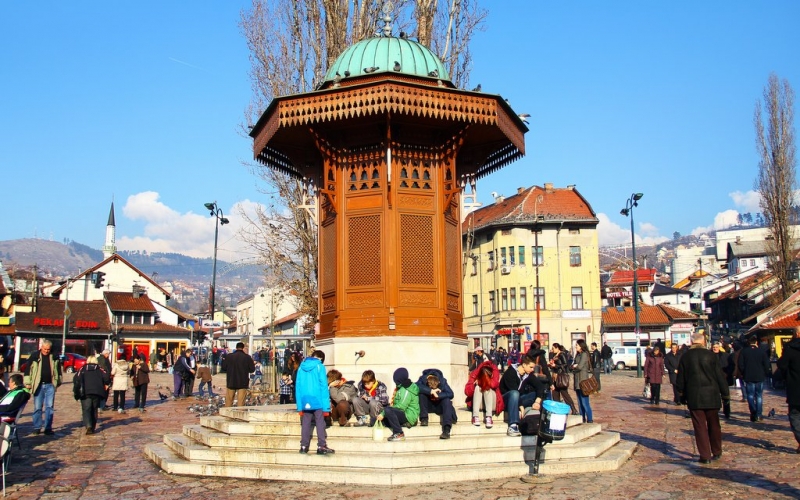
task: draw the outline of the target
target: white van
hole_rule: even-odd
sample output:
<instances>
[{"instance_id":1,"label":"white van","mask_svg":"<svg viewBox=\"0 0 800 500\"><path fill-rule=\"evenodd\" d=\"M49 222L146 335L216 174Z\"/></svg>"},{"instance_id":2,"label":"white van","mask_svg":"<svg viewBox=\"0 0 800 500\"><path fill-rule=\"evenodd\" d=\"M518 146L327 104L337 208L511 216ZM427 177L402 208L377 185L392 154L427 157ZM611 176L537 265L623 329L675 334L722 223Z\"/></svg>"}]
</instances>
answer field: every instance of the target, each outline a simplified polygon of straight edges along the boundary
<instances>
[{"instance_id":1,"label":"white van","mask_svg":"<svg viewBox=\"0 0 800 500\"><path fill-rule=\"evenodd\" d=\"M636 351L637 347L633 346L624 346L620 347L614 347L613 350L612 362L616 370L631 369L636 369L636 358L637 356ZM641 365L643 368L645 361L645 350L648 348L643 346L638 348L641 352Z\"/></svg>"}]
</instances>

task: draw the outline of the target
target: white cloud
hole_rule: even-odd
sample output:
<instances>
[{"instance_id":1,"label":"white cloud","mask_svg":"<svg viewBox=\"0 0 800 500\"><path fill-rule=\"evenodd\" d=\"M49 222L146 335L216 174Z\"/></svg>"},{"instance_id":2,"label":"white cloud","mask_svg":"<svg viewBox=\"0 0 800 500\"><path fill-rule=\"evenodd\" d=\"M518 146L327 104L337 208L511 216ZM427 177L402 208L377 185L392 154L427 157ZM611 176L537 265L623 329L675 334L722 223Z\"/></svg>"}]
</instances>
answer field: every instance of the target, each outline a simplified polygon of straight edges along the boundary
<instances>
[{"instance_id":1,"label":"white cloud","mask_svg":"<svg viewBox=\"0 0 800 500\"><path fill-rule=\"evenodd\" d=\"M738 220L739 212L736 210L730 209L719 213L715 216L713 225L705 227L700 226L692 230L691 234L697 236L715 230L720 230L735 226L739 223Z\"/></svg>"},{"instance_id":2,"label":"white cloud","mask_svg":"<svg viewBox=\"0 0 800 500\"><path fill-rule=\"evenodd\" d=\"M728 194L733 201L736 207L740 208L742 213L755 213L761 211L760 204L760 194L752 189L746 192L736 191Z\"/></svg>"},{"instance_id":3,"label":"white cloud","mask_svg":"<svg viewBox=\"0 0 800 500\"><path fill-rule=\"evenodd\" d=\"M204 211L200 214L191 212L181 213L167 206L159 200L159 192L148 191L129 196L123 208L123 215L131 220L144 221L144 236L123 236L117 238L117 246L122 250L145 250L149 252L173 252L199 258L213 257L215 225L214 218ZM244 221L238 216L240 204L251 212L255 203L245 200L222 210L230 223L219 227L218 250L218 259L229 262L241 259L252 255L252 251L236 237Z\"/></svg>"},{"instance_id":4,"label":"white cloud","mask_svg":"<svg viewBox=\"0 0 800 500\"><path fill-rule=\"evenodd\" d=\"M690 234L695 236L699 236L707 233L714 230L714 225L709 225L711 226L705 226L707 227L700 226L692 230Z\"/></svg>"},{"instance_id":5,"label":"white cloud","mask_svg":"<svg viewBox=\"0 0 800 500\"><path fill-rule=\"evenodd\" d=\"M630 244L630 231L629 227L623 227L611 221L607 215L603 213L598 213L597 215L599 222L597 227L599 244L602 246L626 244ZM647 222L639 223L639 229L635 236L636 245L652 245L668 240L668 238L658 235L658 228L651 223Z\"/></svg>"}]
</instances>

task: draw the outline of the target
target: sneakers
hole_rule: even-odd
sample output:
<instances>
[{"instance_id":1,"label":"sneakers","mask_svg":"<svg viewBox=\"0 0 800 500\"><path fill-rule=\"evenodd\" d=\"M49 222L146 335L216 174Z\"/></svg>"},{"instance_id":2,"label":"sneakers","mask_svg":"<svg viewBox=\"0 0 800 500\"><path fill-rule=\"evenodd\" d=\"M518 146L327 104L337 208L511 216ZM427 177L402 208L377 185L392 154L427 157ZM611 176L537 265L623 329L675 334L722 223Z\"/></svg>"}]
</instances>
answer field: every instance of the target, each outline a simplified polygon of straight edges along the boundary
<instances>
[{"instance_id":1,"label":"sneakers","mask_svg":"<svg viewBox=\"0 0 800 500\"><path fill-rule=\"evenodd\" d=\"M427 427L429 424L429 420L426 418L422 419L420 419L420 425L423 427Z\"/></svg>"},{"instance_id":2,"label":"sneakers","mask_svg":"<svg viewBox=\"0 0 800 500\"><path fill-rule=\"evenodd\" d=\"M87 427L85 431L85 434L88 435L94 434L94 430L90 427Z\"/></svg>"},{"instance_id":3,"label":"sneakers","mask_svg":"<svg viewBox=\"0 0 800 500\"><path fill-rule=\"evenodd\" d=\"M402 441L406 440L405 439L404 433L400 432L401 433L395 433L391 435L388 439L389 442Z\"/></svg>"},{"instance_id":4,"label":"sneakers","mask_svg":"<svg viewBox=\"0 0 800 500\"><path fill-rule=\"evenodd\" d=\"M410 422L406 421L401 424L401 426L409 429L412 428L412 424Z\"/></svg>"},{"instance_id":5,"label":"sneakers","mask_svg":"<svg viewBox=\"0 0 800 500\"><path fill-rule=\"evenodd\" d=\"M317 455L323 455L334 454L335 452L336 451L326 446L322 446L317 448Z\"/></svg>"},{"instance_id":6,"label":"sneakers","mask_svg":"<svg viewBox=\"0 0 800 500\"><path fill-rule=\"evenodd\" d=\"M56 433L51 429L45 429L44 432L45 435L53 435Z\"/></svg>"},{"instance_id":7,"label":"sneakers","mask_svg":"<svg viewBox=\"0 0 800 500\"><path fill-rule=\"evenodd\" d=\"M519 429L517 424L512 424L508 426L507 435L513 437L521 436Z\"/></svg>"},{"instance_id":8,"label":"sneakers","mask_svg":"<svg viewBox=\"0 0 800 500\"><path fill-rule=\"evenodd\" d=\"M118 411L119 414L125 414L126 412L123 408L119 408Z\"/></svg>"},{"instance_id":9,"label":"sneakers","mask_svg":"<svg viewBox=\"0 0 800 500\"><path fill-rule=\"evenodd\" d=\"M472 425L476 426L480 426L480 418L478 417L473 416L472 419Z\"/></svg>"},{"instance_id":10,"label":"sneakers","mask_svg":"<svg viewBox=\"0 0 800 500\"><path fill-rule=\"evenodd\" d=\"M33 429L32 435L37 435L41 434L41 429L35 429L34 431Z\"/></svg>"},{"instance_id":11,"label":"sneakers","mask_svg":"<svg viewBox=\"0 0 800 500\"><path fill-rule=\"evenodd\" d=\"M356 421L354 425L358 427L364 426L368 425L367 418L367 416L359 416Z\"/></svg>"},{"instance_id":12,"label":"sneakers","mask_svg":"<svg viewBox=\"0 0 800 500\"><path fill-rule=\"evenodd\" d=\"M299 453L303 454L307 454L309 450L309 447L307 446L303 446L301 445L299 452Z\"/></svg>"},{"instance_id":13,"label":"sneakers","mask_svg":"<svg viewBox=\"0 0 800 500\"><path fill-rule=\"evenodd\" d=\"M440 439L450 439L450 435L451 427L450 425L447 425L443 426L443 431L441 435L440 434Z\"/></svg>"},{"instance_id":14,"label":"sneakers","mask_svg":"<svg viewBox=\"0 0 800 500\"><path fill-rule=\"evenodd\" d=\"M491 429L493 426L493 419L491 416L487 416L485 419L485 426L487 429Z\"/></svg>"}]
</instances>

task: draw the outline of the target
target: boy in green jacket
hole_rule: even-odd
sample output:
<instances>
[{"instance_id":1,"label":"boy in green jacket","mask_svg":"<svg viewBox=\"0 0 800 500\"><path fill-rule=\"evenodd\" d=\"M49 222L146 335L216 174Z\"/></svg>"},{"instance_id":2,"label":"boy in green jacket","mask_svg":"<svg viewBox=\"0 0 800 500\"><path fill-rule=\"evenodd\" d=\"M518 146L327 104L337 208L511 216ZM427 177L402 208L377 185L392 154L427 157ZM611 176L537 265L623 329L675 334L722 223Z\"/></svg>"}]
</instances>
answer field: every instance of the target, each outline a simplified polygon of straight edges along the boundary
<instances>
[{"instance_id":1,"label":"boy in green jacket","mask_svg":"<svg viewBox=\"0 0 800 500\"><path fill-rule=\"evenodd\" d=\"M403 425L410 427L416 425L420 410L419 403L419 388L409 378L407 369L401 367L394 372L393 379L397 387L394 394L391 407L385 408L382 414L378 416L378 420L386 419L388 425L392 430L392 434L388 439L389 442L406 440L402 428Z\"/></svg>"}]
</instances>

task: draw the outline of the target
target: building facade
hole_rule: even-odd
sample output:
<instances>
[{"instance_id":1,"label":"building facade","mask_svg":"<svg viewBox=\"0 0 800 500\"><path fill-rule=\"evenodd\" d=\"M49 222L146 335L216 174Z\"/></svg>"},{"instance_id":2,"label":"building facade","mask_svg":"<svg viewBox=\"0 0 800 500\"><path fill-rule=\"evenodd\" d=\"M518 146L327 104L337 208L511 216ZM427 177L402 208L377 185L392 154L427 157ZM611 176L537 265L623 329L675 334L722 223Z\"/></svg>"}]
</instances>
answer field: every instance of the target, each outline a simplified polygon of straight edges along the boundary
<instances>
[{"instance_id":1,"label":"building facade","mask_svg":"<svg viewBox=\"0 0 800 500\"><path fill-rule=\"evenodd\" d=\"M497 197L495 203L468 214L464 222L464 322L473 347L479 343L486 348L496 342L498 346L525 350L530 341L537 339L546 347L555 342L571 347L578 338L594 341L600 340L601 308L597 226L598 220L590 205L574 187L558 188L546 183L544 187L519 188L517 194L507 198Z\"/></svg>"}]
</instances>

